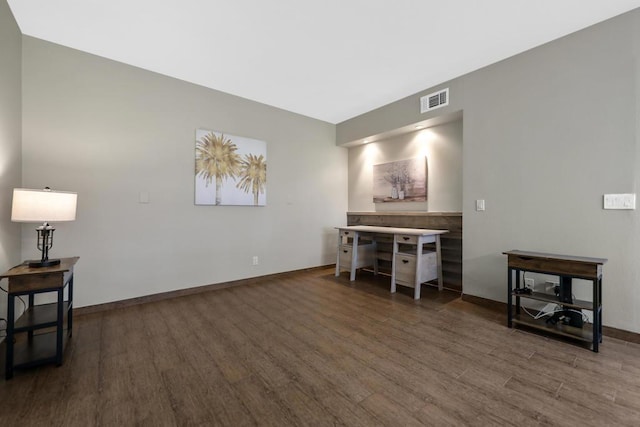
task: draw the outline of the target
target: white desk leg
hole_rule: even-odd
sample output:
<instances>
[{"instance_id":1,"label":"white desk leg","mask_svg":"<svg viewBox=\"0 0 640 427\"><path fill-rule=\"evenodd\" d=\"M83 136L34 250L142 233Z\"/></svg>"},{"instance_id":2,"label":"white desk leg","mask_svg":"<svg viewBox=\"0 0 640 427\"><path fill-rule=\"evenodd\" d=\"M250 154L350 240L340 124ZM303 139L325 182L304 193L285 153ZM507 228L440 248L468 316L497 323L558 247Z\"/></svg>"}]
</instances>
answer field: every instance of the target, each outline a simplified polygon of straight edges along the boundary
<instances>
[{"instance_id":1,"label":"white desk leg","mask_svg":"<svg viewBox=\"0 0 640 427\"><path fill-rule=\"evenodd\" d=\"M394 233L393 237L392 256L391 282L391 286L390 290L391 294L396 292L396 255L398 251L398 246L397 237Z\"/></svg>"},{"instance_id":2,"label":"white desk leg","mask_svg":"<svg viewBox=\"0 0 640 427\"><path fill-rule=\"evenodd\" d=\"M418 236L418 244L416 250L416 264L415 279L414 286L415 284L414 293L414 299L416 300L420 299L421 285L421 268L423 248L423 240L422 236Z\"/></svg>"},{"instance_id":3,"label":"white desk leg","mask_svg":"<svg viewBox=\"0 0 640 427\"><path fill-rule=\"evenodd\" d=\"M377 244L376 235L373 235L373 242L374 264L374 275L378 276L378 265L377 248Z\"/></svg>"},{"instance_id":4,"label":"white desk leg","mask_svg":"<svg viewBox=\"0 0 640 427\"><path fill-rule=\"evenodd\" d=\"M437 258L438 280L438 287L439 291L443 291L443 279L442 264L441 251L441 247L440 234L436 235L436 246Z\"/></svg>"},{"instance_id":5,"label":"white desk leg","mask_svg":"<svg viewBox=\"0 0 640 427\"><path fill-rule=\"evenodd\" d=\"M358 253L358 247L359 233L355 231L353 238L352 253L351 266L350 277L350 281L354 281L355 279L357 263Z\"/></svg>"},{"instance_id":6,"label":"white desk leg","mask_svg":"<svg viewBox=\"0 0 640 427\"><path fill-rule=\"evenodd\" d=\"M342 241L341 230L338 230L338 235L339 235L337 247L337 254L336 267L335 276L339 278L340 272L340 254L342 243Z\"/></svg>"}]
</instances>

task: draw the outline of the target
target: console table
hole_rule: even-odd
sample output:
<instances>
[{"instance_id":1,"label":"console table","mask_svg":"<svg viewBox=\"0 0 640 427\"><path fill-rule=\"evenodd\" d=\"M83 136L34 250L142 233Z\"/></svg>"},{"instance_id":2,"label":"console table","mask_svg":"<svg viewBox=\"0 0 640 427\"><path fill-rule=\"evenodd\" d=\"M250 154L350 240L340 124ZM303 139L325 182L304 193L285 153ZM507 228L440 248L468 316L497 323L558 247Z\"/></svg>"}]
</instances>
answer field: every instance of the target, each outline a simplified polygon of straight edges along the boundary
<instances>
[{"instance_id":1,"label":"console table","mask_svg":"<svg viewBox=\"0 0 640 427\"><path fill-rule=\"evenodd\" d=\"M336 276L339 276L341 269L347 269L350 273L350 281L355 280L356 269L372 265L377 274L376 245L376 235L393 235L391 286L391 293L396 292L396 284L407 286L414 288L414 299L420 299L420 284L427 281L438 279L438 289L443 290L440 235L445 234L449 230L439 230L370 226L355 226L335 227L339 230L338 252L336 266ZM436 251L425 252L422 246L427 243L434 243ZM362 244L362 237L369 239L369 243Z\"/></svg>"},{"instance_id":2,"label":"console table","mask_svg":"<svg viewBox=\"0 0 640 427\"><path fill-rule=\"evenodd\" d=\"M593 352L598 352L599 345L602 341L602 268L607 259L561 255L515 250L503 252L508 258L508 325L510 329L515 324L529 327L556 335L592 344ZM521 277L526 272L542 273L560 277L557 293L538 292L527 290L522 286ZM545 317L537 319L521 314L521 298L556 304L561 307L553 319ZM586 280L592 282L592 301L583 301L573 298L572 283L573 278ZM593 313L593 325L584 324L582 317L582 310L587 310ZM515 298L515 315L512 309Z\"/></svg>"},{"instance_id":3,"label":"console table","mask_svg":"<svg viewBox=\"0 0 640 427\"><path fill-rule=\"evenodd\" d=\"M9 270L0 276L0 279L8 278L7 294L8 298L5 374L6 379L12 378L14 369L30 367L53 362L58 366L62 365L64 345L67 337L72 337L73 268L80 257L62 258L59 265L48 267L30 268L26 262ZM55 303L34 305L34 294L50 293L56 292L57 299ZM15 320L15 297L28 296L27 310ZM47 328L53 328L53 332L33 333ZM14 340L20 333L26 333L25 339ZM67 300L63 299L65 288L67 288ZM65 335L64 320L65 315L67 319Z\"/></svg>"}]
</instances>

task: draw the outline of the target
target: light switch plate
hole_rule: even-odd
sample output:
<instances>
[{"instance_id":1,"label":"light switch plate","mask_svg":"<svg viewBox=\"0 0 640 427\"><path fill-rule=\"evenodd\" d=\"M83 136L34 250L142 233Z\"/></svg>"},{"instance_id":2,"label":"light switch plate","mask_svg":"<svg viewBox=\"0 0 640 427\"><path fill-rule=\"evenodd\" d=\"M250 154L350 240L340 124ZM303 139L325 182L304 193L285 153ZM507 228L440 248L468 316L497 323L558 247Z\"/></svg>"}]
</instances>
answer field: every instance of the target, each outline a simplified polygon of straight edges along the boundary
<instances>
[{"instance_id":1,"label":"light switch plate","mask_svg":"<svg viewBox=\"0 0 640 427\"><path fill-rule=\"evenodd\" d=\"M605 194L603 200L603 208L609 210L607 209L626 210L634 210L636 207L636 197L635 193L627 193L625 194Z\"/></svg>"},{"instance_id":2,"label":"light switch plate","mask_svg":"<svg viewBox=\"0 0 640 427\"><path fill-rule=\"evenodd\" d=\"M481 200L476 200L476 211L485 211L485 200L483 199L479 199Z\"/></svg>"}]
</instances>

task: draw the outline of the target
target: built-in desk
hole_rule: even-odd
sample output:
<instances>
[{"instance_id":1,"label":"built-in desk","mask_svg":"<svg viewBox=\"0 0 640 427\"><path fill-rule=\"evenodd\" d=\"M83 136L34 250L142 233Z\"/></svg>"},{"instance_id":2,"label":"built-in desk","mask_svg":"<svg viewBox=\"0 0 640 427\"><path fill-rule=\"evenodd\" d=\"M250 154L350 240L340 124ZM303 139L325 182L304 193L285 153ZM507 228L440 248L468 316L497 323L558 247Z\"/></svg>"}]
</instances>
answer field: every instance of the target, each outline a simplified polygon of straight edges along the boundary
<instances>
[{"instance_id":1,"label":"built-in desk","mask_svg":"<svg viewBox=\"0 0 640 427\"><path fill-rule=\"evenodd\" d=\"M440 235L447 233L447 230L440 230L369 226L364 225L337 227L339 235L336 269L336 276L339 276L341 270L346 268L350 273L350 281L355 280L356 269L371 265L377 273L376 244L376 235L393 235L393 241L391 283L391 292L395 293L397 284L414 288L414 298L419 300L421 283L437 279L439 291L443 286ZM424 251L424 244L434 243L435 251Z\"/></svg>"}]
</instances>

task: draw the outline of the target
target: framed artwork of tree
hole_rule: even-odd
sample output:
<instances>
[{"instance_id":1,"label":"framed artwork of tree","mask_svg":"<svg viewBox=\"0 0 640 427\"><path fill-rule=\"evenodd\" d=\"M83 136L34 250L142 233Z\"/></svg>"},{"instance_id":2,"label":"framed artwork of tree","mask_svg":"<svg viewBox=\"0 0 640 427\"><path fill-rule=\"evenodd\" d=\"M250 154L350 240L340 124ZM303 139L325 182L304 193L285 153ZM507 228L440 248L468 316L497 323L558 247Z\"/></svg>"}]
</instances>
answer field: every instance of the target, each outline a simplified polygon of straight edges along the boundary
<instances>
[{"instance_id":1,"label":"framed artwork of tree","mask_svg":"<svg viewBox=\"0 0 640 427\"><path fill-rule=\"evenodd\" d=\"M418 201L423 202L427 200L427 162L425 157L419 157L410 159L375 165L373 167L373 203L399 202L414 202Z\"/></svg>"},{"instance_id":2,"label":"framed artwork of tree","mask_svg":"<svg viewBox=\"0 0 640 427\"><path fill-rule=\"evenodd\" d=\"M227 134L210 130L198 129L196 133L195 152L195 205L231 205L266 206L267 161L266 142L254 139Z\"/></svg>"}]
</instances>

